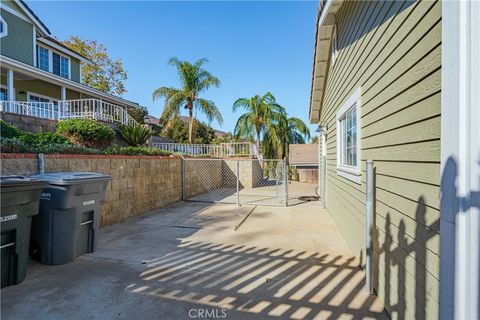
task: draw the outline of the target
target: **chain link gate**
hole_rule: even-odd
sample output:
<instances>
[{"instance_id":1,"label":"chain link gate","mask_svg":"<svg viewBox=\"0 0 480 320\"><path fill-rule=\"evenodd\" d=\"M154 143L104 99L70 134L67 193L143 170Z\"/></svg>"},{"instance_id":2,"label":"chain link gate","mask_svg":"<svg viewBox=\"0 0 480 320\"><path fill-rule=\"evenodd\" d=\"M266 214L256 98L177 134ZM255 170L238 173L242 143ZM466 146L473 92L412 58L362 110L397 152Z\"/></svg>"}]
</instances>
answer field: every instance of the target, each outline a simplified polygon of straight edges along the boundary
<instances>
[{"instance_id":1,"label":"chain link gate","mask_svg":"<svg viewBox=\"0 0 480 320\"><path fill-rule=\"evenodd\" d=\"M202 159L184 158L182 162L183 199L189 201L232 203L239 205L255 205L288 206L288 168L285 160L229 159Z\"/></svg>"}]
</instances>

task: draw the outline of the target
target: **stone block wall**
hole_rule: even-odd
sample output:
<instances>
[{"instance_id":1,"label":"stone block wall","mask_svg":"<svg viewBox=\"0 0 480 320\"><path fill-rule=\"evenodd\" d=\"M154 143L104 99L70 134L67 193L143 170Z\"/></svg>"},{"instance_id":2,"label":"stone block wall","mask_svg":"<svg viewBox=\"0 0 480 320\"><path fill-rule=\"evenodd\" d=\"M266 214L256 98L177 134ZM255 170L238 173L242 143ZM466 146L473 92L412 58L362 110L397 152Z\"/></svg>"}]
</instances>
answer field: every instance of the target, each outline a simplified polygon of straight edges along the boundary
<instances>
[{"instance_id":1,"label":"stone block wall","mask_svg":"<svg viewBox=\"0 0 480 320\"><path fill-rule=\"evenodd\" d=\"M258 160L230 159L223 161L223 174L225 183L231 184L232 182L236 184L237 168L237 160L239 163L239 174L240 186L243 188L251 188L258 187L262 180L263 176L262 169Z\"/></svg>"},{"instance_id":2,"label":"stone block wall","mask_svg":"<svg viewBox=\"0 0 480 320\"><path fill-rule=\"evenodd\" d=\"M55 131L57 124L57 120L44 119L30 116L22 115L11 113L0 112L0 119L2 119L9 124L13 125L20 129L25 131L34 133L41 132L50 132Z\"/></svg>"},{"instance_id":3,"label":"stone block wall","mask_svg":"<svg viewBox=\"0 0 480 320\"><path fill-rule=\"evenodd\" d=\"M0 112L0 119L2 119L9 124L14 126L24 131L33 133L44 132L54 132L57 126L58 120L45 119L29 116L16 114L12 113ZM119 132L115 131L115 135L114 139L112 143L123 146L129 146L122 138ZM112 129L116 129L117 124L113 123L98 121L103 124L110 126Z\"/></svg>"},{"instance_id":4,"label":"stone block wall","mask_svg":"<svg viewBox=\"0 0 480 320\"><path fill-rule=\"evenodd\" d=\"M107 188L106 198L102 204L101 225L103 226L119 222L132 217L139 216L182 200L181 158L167 157L117 156L95 155L45 155L45 172L76 171L92 171L111 175L112 179ZM1 175L29 175L38 173L38 156L30 154L2 154L1 161Z\"/></svg>"}]
</instances>

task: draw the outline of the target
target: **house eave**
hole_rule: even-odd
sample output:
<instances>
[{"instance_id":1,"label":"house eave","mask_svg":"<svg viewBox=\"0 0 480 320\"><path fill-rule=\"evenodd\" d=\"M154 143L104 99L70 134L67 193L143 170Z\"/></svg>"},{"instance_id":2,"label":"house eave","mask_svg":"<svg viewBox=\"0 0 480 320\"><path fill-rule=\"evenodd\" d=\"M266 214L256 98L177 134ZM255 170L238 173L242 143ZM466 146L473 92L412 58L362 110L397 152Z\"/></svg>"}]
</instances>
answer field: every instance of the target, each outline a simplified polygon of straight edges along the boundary
<instances>
[{"instance_id":1,"label":"house eave","mask_svg":"<svg viewBox=\"0 0 480 320\"><path fill-rule=\"evenodd\" d=\"M335 15L343 3L343 0L327 0L326 2L320 3L317 19L315 38L314 53L312 72L311 94L309 116L310 123L315 124L319 122L324 93L325 86L330 60L330 48L333 31L335 24Z\"/></svg>"},{"instance_id":2,"label":"house eave","mask_svg":"<svg viewBox=\"0 0 480 320\"><path fill-rule=\"evenodd\" d=\"M84 94L90 95L113 102L122 106L139 107L138 103L133 102L98 90L85 85L59 76L24 63L2 55L0 55L0 61L3 68L7 68L17 72L21 72L44 81L60 86L64 86L68 89L74 90Z\"/></svg>"}]
</instances>

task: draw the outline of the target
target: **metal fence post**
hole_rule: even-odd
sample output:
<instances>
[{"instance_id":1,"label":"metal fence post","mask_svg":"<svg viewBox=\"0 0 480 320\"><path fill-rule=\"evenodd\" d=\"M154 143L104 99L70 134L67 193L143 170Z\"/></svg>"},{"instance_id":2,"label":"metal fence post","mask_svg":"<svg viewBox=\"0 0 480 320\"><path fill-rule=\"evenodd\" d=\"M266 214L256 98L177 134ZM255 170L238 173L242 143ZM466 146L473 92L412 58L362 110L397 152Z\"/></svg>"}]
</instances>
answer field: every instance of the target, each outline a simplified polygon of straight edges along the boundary
<instances>
[{"instance_id":1,"label":"metal fence post","mask_svg":"<svg viewBox=\"0 0 480 320\"><path fill-rule=\"evenodd\" d=\"M289 206L288 205L288 171L286 158L284 157L283 161L283 165L284 183L285 186L284 191L284 199L285 207Z\"/></svg>"},{"instance_id":2,"label":"metal fence post","mask_svg":"<svg viewBox=\"0 0 480 320\"><path fill-rule=\"evenodd\" d=\"M373 295L372 280L372 265L373 247L372 236L373 230L374 198L374 189L373 160L367 160L366 165L366 222L365 237L366 241L365 245L366 259L366 288L369 293Z\"/></svg>"},{"instance_id":3,"label":"metal fence post","mask_svg":"<svg viewBox=\"0 0 480 320\"><path fill-rule=\"evenodd\" d=\"M236 203L237 201L237 206L240 206L240 197L239 193L240 189L239 190L240 184L240 169L239 165L240 161L238 159L237 161L237 165L236 174L237 178L236 185L236 190L237 198Z\"/></svg>"},{"instance_id":4,"label":"metal fence post","mask_svg":"<svg viewBox=\"0 0 480 320\"><path fill-rule=\"evenodd\" d=\"M44 174L45 172L45 155L43 153L39 153L38 156L38 166L39 174Z\"/></svg>"}]
</instances>

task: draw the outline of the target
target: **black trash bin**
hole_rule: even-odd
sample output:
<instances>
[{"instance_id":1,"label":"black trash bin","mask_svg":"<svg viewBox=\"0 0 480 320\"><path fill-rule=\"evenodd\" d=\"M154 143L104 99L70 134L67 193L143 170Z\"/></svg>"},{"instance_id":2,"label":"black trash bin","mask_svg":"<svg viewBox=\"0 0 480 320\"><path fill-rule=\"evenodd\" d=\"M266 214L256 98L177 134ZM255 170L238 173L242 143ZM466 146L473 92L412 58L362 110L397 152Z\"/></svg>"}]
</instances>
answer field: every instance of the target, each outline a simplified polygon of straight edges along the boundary
<instances>
[{"instance_id":1,"label":"black trash bin","mask_svg":"<svg viewBox=\"0 0 480 320\"><path fill-rule=\"evenodd\" d=\"M17 176L0 176L1 202L1 272L1 287L21 283L25 278L27 269L31 224L32 216L38 215L40 194L47 183L45 181Z\"/></svg>"},{"instance_id":2,"label":"black trash bin","mask_svg":"<svg viewBox=\"0 0 480 320\"><path fill-rule=\"evenodd\" d=\"M83 254L95 251L100 214L100 202L104 199L108 183L112 177L103 174L91 172L59 172L42 174L33 176L35 178L49 181L41 195L39 215L32 220L31 253L33 258L45 264L55 265L68 263Z\"/></svg>"}]
</instances>

